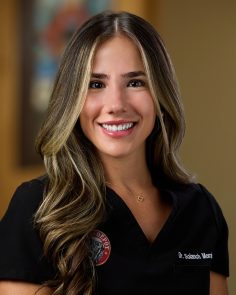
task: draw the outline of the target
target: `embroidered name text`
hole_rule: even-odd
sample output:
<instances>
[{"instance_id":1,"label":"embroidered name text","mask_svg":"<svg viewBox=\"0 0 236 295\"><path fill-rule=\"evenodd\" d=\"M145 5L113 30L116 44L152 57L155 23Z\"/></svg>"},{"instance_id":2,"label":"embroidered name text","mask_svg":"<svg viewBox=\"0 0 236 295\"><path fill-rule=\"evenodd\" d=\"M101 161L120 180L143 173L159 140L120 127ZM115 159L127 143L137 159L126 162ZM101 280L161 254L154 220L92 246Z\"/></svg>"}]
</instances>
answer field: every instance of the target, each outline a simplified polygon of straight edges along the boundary
<instances>
[{"instance_id":1,"label":"embroidered name text","mask_svg":"<svg viewBox=\"0 0 236 295\"><path fill-rule=\"evenodd\" d=\"M178 252L178 256L180 259L193 260L209 259L213 259L213 254L211 253L205 253L203 252L199 254L199 253L194 254L192 253L184 253Z\"/></svg>"}]
</instances>

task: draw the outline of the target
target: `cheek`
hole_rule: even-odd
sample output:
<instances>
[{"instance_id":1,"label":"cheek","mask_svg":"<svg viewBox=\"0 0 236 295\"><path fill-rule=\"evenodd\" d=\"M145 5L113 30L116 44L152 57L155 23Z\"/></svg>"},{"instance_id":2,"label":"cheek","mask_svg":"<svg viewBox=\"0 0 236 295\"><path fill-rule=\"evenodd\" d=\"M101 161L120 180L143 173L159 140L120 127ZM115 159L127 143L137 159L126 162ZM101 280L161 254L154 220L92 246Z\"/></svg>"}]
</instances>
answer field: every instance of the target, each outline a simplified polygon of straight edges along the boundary
<instances>
[{"instance_id":1,"label":"cheek","mask_svg":"<svg viewBox=\"0 0 236 295\"><path fill-rule=\"evenodd\" d=\"M100 113L101 107L96 100L89 98L87 98L84 105L80 115L80 124L83 131L85 132L88 127L94 122Z\"/></svg>"},{"instance_id":2,"label":"cheek","mask_svg":"<svg viewBox=\"0 0 236 295\"><path fill-rule=\"evenodd\" d=\"M152 97L150 97L146 99L145 103L142 104L144 117L146 120L147 124L147 128L152 131L155 125L155 123L157 116L156 108L154 103Z\"/></svg>"},{"instance_id":3,"label":"cheek","mask_svg":"<svg viewBox=\"0 0 236 295\"><path fill-rule=\"evenodd\" d=\"M150 120L150 122L153 121L155 121L156 117L157 114L155 105L152 97L148 94L149 95L145 95L141 97L140 98L138 102L137 100L137 106L142 114L145 118Z\"/></svg>"},{"instance_id":4,"label":"cheek","mask_svg":"<svg viewBox=\"0 0 236 295\"><path fill-rule=\"evenodd\" d=\"M82 121L83 120L88 120L93 118L96 114L98 110L98 106L95 100L93 100L89 98L87 98L84 105L80 115Z\"/></svg>"}]
</instances>

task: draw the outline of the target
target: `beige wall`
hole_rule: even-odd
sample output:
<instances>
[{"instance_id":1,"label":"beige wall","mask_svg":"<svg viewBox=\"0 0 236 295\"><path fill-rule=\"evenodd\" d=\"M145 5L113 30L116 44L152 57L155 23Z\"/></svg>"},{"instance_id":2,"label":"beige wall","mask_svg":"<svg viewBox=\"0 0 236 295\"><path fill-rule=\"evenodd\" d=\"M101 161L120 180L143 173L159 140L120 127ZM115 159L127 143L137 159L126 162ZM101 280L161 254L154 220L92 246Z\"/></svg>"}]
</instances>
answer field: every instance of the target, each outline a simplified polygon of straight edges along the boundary
<instances>
[{"instance_id":1,"label":"beige wall","mask_svg":"<svg viewBox=\"0 0 236 295\"><path fill-rule=\"evenodd\" d=\"M229 225L230 234L231 269L230 294L236 294L236 284L233 278L236 269L235 252L236 245L235 222L236 191L235 186L236 174L235 170L236 164L236 134L235 130L236 124L236 7L236 1L200 0L196 1L181 0L177 1L167 0L159 0L159 9L158 29L166 42L168 48L174 62L181 88L187 116L187 132L182 151L182 156L186 166L198 176L199 181L206 185L215 196L223 209L224 213Z\"/></svg>"}]
</instances>

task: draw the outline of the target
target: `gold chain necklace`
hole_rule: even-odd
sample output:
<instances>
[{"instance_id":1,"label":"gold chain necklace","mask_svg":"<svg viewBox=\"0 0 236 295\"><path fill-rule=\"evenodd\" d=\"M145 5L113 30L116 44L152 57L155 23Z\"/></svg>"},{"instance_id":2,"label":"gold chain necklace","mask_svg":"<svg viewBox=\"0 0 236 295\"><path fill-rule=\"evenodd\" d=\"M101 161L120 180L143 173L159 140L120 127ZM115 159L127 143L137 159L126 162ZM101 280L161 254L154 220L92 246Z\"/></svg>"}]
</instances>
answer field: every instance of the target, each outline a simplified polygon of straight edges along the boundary
<instances>
[{"instance_id":1,"label":"gold chain necklace","mask_svg":"<svg viewBox=\"0 0 236 295\"><path fill-rule=\"evenodd\" d=\"M145 199L143 195L141 194L136 194L135 192L135 194L131 191L129 189L125 189L132 195L133 195L138 203L142 203ZM115 187L119 189L120 191L120 188L116 185L112 184L108 182L105 183L112 188L113 187Z\"/></svg>"}]
</instances>

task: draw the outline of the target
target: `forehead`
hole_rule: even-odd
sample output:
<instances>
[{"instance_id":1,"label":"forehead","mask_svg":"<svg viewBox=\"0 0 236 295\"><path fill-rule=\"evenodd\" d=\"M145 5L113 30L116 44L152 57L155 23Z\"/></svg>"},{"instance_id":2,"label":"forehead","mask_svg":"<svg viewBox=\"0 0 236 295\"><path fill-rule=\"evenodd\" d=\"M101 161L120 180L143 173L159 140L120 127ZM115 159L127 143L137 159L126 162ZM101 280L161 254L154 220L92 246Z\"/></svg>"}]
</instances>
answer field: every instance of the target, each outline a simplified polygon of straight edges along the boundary
<instances>
[{"instance_id":1,"label":"forehead","mask_svg":"<svg viewBox=\"0 0 236 295\"><path fill-rule=\"evenodd\" d=\"M143 64L140 52L137 46L133 40L126 36L122 35L118 35L104 41L100 44L98 46L95 52L93 64L93 69L99 69L104 67L109 68L115 67L117 70L123 68L124 71L127 68L134 70L143 70Z\"/></svg>"}]
</instances>

